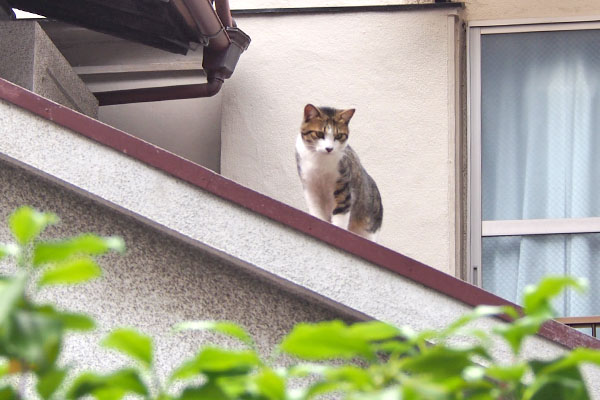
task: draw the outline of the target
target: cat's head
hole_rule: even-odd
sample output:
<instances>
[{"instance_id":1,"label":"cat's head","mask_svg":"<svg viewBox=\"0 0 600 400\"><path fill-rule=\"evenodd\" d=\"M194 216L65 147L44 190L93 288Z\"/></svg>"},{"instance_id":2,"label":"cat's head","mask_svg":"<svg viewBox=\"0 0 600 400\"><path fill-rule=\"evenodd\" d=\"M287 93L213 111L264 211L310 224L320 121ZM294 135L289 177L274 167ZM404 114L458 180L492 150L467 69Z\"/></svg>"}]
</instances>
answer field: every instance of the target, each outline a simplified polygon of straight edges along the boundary
<instances>
[{"instance_id":1,"label":"cat's head","mask_svg":"<svg viewBox=\"0 0 600 400\"><path fill-rule=\"evenodd\" d=\"M349 129L348 124L356 109L339 110L327 107L317 107L311 104L307 104L304 109L304 116L301 128L301 136L304 143L307 148L313 151L325 154L335 154L343 150L347 144Z\"/></svg>"}]
</instances>

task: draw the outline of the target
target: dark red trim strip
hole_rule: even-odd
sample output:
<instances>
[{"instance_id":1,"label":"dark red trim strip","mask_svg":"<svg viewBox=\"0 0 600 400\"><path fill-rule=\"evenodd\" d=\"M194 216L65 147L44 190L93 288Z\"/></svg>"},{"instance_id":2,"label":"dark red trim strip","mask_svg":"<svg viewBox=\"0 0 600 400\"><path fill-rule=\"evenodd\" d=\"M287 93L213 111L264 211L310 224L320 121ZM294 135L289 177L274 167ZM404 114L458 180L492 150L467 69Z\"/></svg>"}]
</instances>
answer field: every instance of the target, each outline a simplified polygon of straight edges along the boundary
<instances>
[{"instance_id":1,"label":"dark red trim strip","mask_svg":"<svg viewBox=\"0 0 600 400\"><path fill-rule=\"evenodd\" d=\"M112 127L62 106L0 78L0 98L121 152L234 203L303 232L329 244L366 260L471 306L484 304L491 305L514 305L506 300L389 249L320 220L305 213L234 182L205 168ZM549 321L541 328L540 335L568 348L583 346L600 349L600 341L555 321Z\"/></svg>"}]
</instances>

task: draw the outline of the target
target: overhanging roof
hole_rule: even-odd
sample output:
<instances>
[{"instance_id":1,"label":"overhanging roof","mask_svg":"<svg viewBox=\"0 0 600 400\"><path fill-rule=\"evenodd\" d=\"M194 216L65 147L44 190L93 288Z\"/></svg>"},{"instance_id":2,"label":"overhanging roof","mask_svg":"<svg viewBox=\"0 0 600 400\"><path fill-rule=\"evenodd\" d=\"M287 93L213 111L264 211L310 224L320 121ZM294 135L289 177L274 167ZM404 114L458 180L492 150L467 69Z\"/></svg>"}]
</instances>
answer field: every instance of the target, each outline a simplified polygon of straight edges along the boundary
<instances>
[{"instance_id":1,"label":"overhanging roof","mask_svg":"<svg viewBox=\"0 0 600 400\"><path fill-rule=\"evenodd\" d=\"M147 101L155 101L213 96L219 91L224 80L231 76L242 52L249 46L250 38L244 32L237 28L231 16L228 0L214 0L215 8L212 0L0 0L4 10L11 11L10 7L55 19L176 53L186 54L189 49L202 45L204 48L202 65L207 75L207 82L202 84L136 89L95 93L101 105L108 105Z\"/></svg>"},{"instance_id":2,"label":"overhanging roof","mask_svg":"<svg viewBox=\"0 0 600 400\"><path fill-rule=\"evenodd\" d=\"M160 0L5 0L11 7L81 26L176 53L185 54L190 47L190 43L198 41L197 34L188 25L180 12L174 7L172 2Z\"/></svg>"}]
</instances>

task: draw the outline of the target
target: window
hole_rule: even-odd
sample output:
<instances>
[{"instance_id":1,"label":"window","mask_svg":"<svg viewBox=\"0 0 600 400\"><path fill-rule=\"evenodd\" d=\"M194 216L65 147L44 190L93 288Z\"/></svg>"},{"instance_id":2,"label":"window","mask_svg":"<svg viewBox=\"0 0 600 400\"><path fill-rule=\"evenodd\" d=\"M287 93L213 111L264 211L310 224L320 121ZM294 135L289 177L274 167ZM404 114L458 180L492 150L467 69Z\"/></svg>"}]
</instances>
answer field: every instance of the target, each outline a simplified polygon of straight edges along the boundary
<instances>
[{"instance_id":1,"label":"window","mask_svg":"<svg viewBox=\"0 0 600 400\"><path fill-rule=\"evenodd\" d=\"M583 295L568 292L554 304L561 316L600 315L600 178L600 22L471 27L469 31L470 239L470 277L472 282L504 298L518 303L525 285L537 282L544 274L569 275L588 278L592 289Z\"/></svg>"}]
</instances>

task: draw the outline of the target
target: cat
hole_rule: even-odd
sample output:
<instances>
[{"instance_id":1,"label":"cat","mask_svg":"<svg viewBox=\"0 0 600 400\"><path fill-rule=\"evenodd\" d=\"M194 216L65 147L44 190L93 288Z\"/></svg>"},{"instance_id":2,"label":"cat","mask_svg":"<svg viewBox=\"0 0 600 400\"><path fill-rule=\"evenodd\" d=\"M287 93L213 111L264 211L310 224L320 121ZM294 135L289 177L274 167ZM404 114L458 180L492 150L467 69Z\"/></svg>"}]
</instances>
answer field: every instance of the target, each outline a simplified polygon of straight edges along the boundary
<instances>
[{"instance_id":1,"label":"cat","mask_svg":"<svg viewBox=\"0 0 600 400\"><path fill-rule=\"evenodd\" d=\"M304 116L295 147L298 173L303 186L304 195L310 214L347 230L374 241L382 224L383 208L380 194L375 182L362 166L356 153L348 144L349 130L349 123L356 109L340 110L328 107L317 107L308 103L304 109Z\"/></svg>"}]
</instances>

